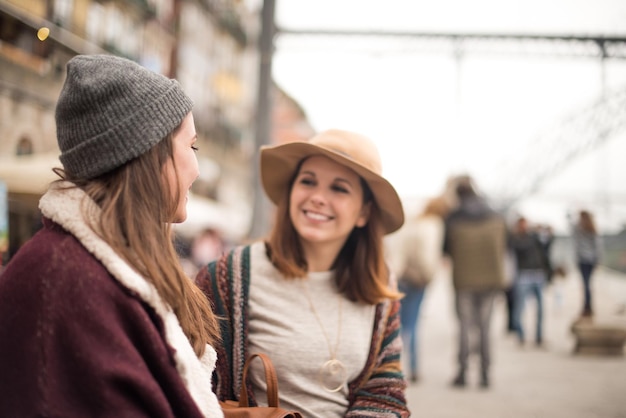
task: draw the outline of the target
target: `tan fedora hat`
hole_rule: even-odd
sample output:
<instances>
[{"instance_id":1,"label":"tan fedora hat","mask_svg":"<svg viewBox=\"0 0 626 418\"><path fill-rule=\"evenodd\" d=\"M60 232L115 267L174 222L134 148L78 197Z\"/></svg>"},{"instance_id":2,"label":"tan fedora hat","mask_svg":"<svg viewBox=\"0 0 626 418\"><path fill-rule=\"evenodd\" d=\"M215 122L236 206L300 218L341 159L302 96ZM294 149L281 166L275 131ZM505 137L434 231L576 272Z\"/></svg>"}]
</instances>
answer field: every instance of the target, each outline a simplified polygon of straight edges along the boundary
<instances>
[{"instance_id":1,"label":"tan fedora hat","mask_svg":"<svg viewBox=\"0 0 626 418\"><path fill-rule=\"evenodd\" d=\"M320 133L306 142L293 142L275 146L261 146L261 178L264 189L270 200L276 204L285 196L285 190L288 186L300 161L309 156L318 155L325 156L344 166L353 170L367 183L373 194L382 216L382 223L386 233L394 232L401 227L404 222L404 213L401 201L395 189L382 175L382 166L379 153L374 143L367 137L351 132L335 129L331 129Z\"/></svg>"}]
</instances>

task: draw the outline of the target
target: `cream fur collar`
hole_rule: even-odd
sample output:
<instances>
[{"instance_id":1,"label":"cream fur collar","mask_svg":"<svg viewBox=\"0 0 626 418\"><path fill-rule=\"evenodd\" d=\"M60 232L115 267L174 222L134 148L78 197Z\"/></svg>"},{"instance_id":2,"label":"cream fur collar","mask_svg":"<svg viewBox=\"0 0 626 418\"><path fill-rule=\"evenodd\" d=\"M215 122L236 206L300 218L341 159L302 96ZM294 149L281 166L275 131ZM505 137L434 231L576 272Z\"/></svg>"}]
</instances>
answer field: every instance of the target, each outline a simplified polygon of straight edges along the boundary
<instances>
[{"instance_id":1,"label":"cream fur collar","mask_svg":"<svg viewBox=\"0 0 626 418\"><path fill-rule=\"evenodd\" d=\"M95 203L80 189L67 182L52 183L50 188L40 200L39 207L44 215L60 225L76 237L87 250L104 265L111 275L127 288L131 290L152 307L164 322L166 340L175 350L174 356L177 368L191 395L202 412L207 417L223 417L216 395L212 391L211 375L215 367L217 355L213 347L208 344L202 358L198 359L188 339L184 333L174 312L161 298L155 288L129 265L104 241L85 222L81 204L90 205L89 213L99 214L99 210L95 207Z\"/></svg>"}]
</instances>

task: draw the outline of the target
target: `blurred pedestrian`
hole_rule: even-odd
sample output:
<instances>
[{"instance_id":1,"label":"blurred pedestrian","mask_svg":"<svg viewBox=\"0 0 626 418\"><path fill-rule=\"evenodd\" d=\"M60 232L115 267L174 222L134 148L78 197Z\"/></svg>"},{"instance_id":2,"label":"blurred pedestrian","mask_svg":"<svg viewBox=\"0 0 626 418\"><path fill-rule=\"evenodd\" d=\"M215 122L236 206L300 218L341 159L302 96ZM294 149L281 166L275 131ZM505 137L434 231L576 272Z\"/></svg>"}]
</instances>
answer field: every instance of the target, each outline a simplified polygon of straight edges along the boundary
<instances>
[{"instance_id":1,"label":"blurred pedestrian","mask_svg":"<svg viewBox=\"0 0 626 418\"><path fill-rule=\"evenodd\" d=\"M520 345L525 344L525 336L523 324L523 317L526 300L529 296L534 297L536 302L535 344L540 347L543 343L543 289L546 284L550 267L545 249L536 231L530 229L526 217L520 216L517 220L513 231L509 238L509 245L515 256L516 272L514 282L514 314L513 318L514 326Z\"/></svg>"},{"instance_id":2,"label":"blurred pedestrian","mask_svg":"<svg viewBox=\"0 0 626 418\"><path fill-rule=\"evenodd\" d=\"M507 249L505 257L505 286L504 291L506 311L506 329L507 333L515 333L516 331L514 320L514 280L516 268L515 263L515 256L511 250Z\"/></svg>"},{"instance_id":3,"label":"blurred pedestrian","mask_svg":"<svg viewBox=\"0 0 626 418\"><path fill-rule=\"evenodd\" d=\"M541 247L543 253L544 261L546 264L545 268L547 276L547 282L551 284L555 270L558 266L553 266L552 257L552 245L554 241L554 234L552 226L547 224L538 224L535 228L535 233L537 237Z\"/></svg>"},{"instance_id":4,"label":"blurred pedestrian","mask_svg":"<svg viewBox=\"0 0 626 418\"><path fill-rule=\"evenodd\" d=\"M416 217L409 219L401 229L388 240L388 258L392 271L399 277L399 289L404 295L401 301L401 321L404 353L404 358L408 360L411 382L417 382L419 378L419 364L418 360L419 342L419 320L421 307L426 288L432 280L441 266L444 226L444 219L450 208L442 196L428 201L423 210Z\"/></svg>"},{"instance_id":5,"label":"blurred pedestrian","mask_svg":"<svg viewBox=\"0 0 626 418\"><path fill-rule=\"evenodd\" d=\"M209 227L203 229L192 238L188 244L189 249L186 254L179 253L184 270L190 278L194 278L201 268L220 257L226 249L226 242L223 237L221 232L215 228Z\"/></svg>"},{"instance_id":6,"label":"blurred pedestrian","mask_svg":"<svg viewBox=\"0 0 626 418\"><path fill-rule=\"evenodd\" d=\"M195 152L196 133L192 113L192 103L176 81L150 71L129 60L108 55L74 56L67 65L67 75L56 106L57 137L63 169L55 169L61 179L53 183L40 201L45 226L11 259L0 279L0 417L52 416L219 417L223 415L210 385L217 354L212 344L219 339L218 323L205 296L183 273L173 245L170 223L185 221L187 193L199 173Z\"/></svg>"},{"instance_id":7,"label":"blurred pedestrian","mask_svg":"<svg viewBox=\"0 0 626 418\"><path fill-rule=\"evenodd\" d=\"M191 257L196 267L200 268L217 259L221 256L225 249L225 242L219 230L212 228L205 228L193 239L191 249Z\"/></svg>"},{"instance_id":8,"label":"blurred pedestrian","mask_svg":"<svg viewBox=\"0 0 626 418\"><path fill-rule=\"evenodd\" d=\"M572 226L572 233L575 250L576 261L582 278L584 294L583 308L580 317L587 318L593 317L593 309L591 283L592 273L600 260L602 253L602 245L593 216L588 210L581 210L577 220Z\"/></svg>"},{"instance_id":9,"label":"blurred pedestrian","mask_svg":"<svg viewBox=\"0 0 626 418\"><path fill-rule=\"evenodd\" d=\"M235 399L242 376L243 363L250 353L269 353L275 365L280 383L280 403L283 408L301 411L306 417L382 416L409 417L405 395L406 384L401 368L400 295L384 260L383 235L398 230L404 221L402 204L393 186L383 178L380 156L373 142L358 134L340 130L327 130L306 141L261 148L261 179L266 194L277 206L275 222L267 240L236 248L200 271L196 281L206 291L223 320L222 341L216 375L217 392L220 399ZM266 402L262 365L252 364L249 390L253 404Z\"/></svg>"},{"instance_id":10,"label":"blurred pedestrian","mask_svg":"<svg viewBox=\"0 0 626 418\"><path fill-rule=\"evenodd\" d=\"M459 200L459 207L451 212L445 222L444 251L452 260L452 276L455 293L455 305L459 325L458 372L452 383L455 387L465 387L470 351L470 338L478 337L477 345L480 353L480 385L485 388L490 385L489 375L491 362L490 335L490 326L495 296L504 289L507 230L504 218L491 209L484 198L478 194L469 176L460 176L456 189Z\"/></svg>"},{"instance_id":11,"label":"blurred pedestrian","mask_svg":"<svg viewBox=\"0 0 626 418\"><path fill-rule=\"evenodd\" d=\"M554 299L554 308L557 313L561 313L563 309L564 305L565 285L564 283L567 278L568 273L565 267L558 264L552 268L552 279L550 284Z\"/></svg>"}]
</instances>

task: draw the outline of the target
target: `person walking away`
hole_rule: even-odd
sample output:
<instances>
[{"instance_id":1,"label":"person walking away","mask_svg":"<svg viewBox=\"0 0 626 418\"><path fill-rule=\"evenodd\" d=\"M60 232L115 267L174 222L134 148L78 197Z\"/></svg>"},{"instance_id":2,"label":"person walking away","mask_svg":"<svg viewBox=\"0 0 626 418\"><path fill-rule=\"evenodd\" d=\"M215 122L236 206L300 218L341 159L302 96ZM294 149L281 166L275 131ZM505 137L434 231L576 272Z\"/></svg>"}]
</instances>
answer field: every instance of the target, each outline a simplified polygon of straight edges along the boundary
<instances>
[{"instance_id":1,"label":"person walking away","mask_svg":"<svg viewBox=\"0 0 626 418\"><path fill-rule=\"evenodd\" d=\"M593 216L588 210L581 210L577 221L572 227L572 233L577 264L582 278L584 294L583 307L581 314L581 318L591 318L594 312L593 309L591 283L592 274L601 258L602 248L601 237L600 239Z\"/></svg>"},{"instance_id":2,"label":"person walking away","mask_svg":"<svg viewBox=\"0 0 626 418\"><path fill-rule=\"evenodd\" d=\"M505 286L503 291L505 299L506 313L506 333L515 333L514 316L514 278L516 269L515 262L515 257L512 251L510 249L506 251L505 260Z\"/></svg>"},{"instance_id":3,"label":"person walking away","mask_svg":"<svg viewBox=\"0 0 626 418\"><path fill-rule=\"evenodd\" d=\"M409 417L405 396L406 384L401 368L400 295L384 259L383 236L400 228L405 220L402 204L393 186L383 177L380 156L373 142L360 134L334 129L319 133L308 141L261 148L260 164L262 184L267 196L277 205L274 225L267 239L236 248L201 270L196 279L216 308L216 314L224 318L215 379L219 399L237 399L245 359L252 353L266 353L272 357L280 383L280 403L283 408L300 411L305 417L320 418L379 416ZM265 404L264 373L260 364L252 363L248 389L253 404Z\"/></svg>"},{"instance_id":4,"label":"person walking away","mask_svg":"<svg viewBox=\"0 0 626 418\"><path fill-rule=\"evenodd\" d=\"M466 387L466 375L470 350L470 338L477 337L480 356L480 386L486 388L490 386L489 374L491 362L491 352L489 332L495 296L505 288L505 266L507 231L504 219L489 207L485 199L477 193L470 176L463 176L458 179L456 191L459 199L459 207L450 213L445 222L444 252L451 260L453 285L455 293L455 306L459 324L458 373L451 384L457 387Z\"/></svg>"},{"instance_id":5,"label":"person walking away","mask_svg":"<svg viewBox=\"0 0 626 418\"><path fill-rule=\"evenodd\" d=\"M63 169L54 169L61 179L53 182L38 204L43 214L43 228L12 257L0 279L0 417L62 416L67 417L223 417L217 398L211 389L211 378L216 360L215 346L219 338L218 324L205 296L184 274L172 242L171 223L185 221L187 194L199 171L195 151L196 134L191 101L176 81L156 74L127 59L104 55L79 55L68 61L66 78L56 106L57 137Z\"/></svg>"},{"instance_id":6,"label":"person walking away","mask_svg":"<svg viewBox=\"0 0 626 418\"><path fill-rule=\"evenodd\" d=\"M523 317L526 301L530 295L535 298L536 306L535 345L543 346L543 289L546 284L550 267L545 249L537 233L530 230L527 219L522 216L517 219L514 229L509 239L509 245L515 256L516 266L516 273L514 283L514 326L520 345L525 345L525 334L523 324Z\"/></svg>"},{"instance_id":7,"label":"person walking away","mask_svg":"<svg viewBox=\"0 0 626 418\"><path fill-rule=\"evenodd\" d=\"M194 278L202 267L206 266L208 263L217 259L224 253L227 247L227 243L222 234L218 229L210 227L201 230L194 236L190 243L187 257L181 257L181 261L189 278Z\"/></svg>"},{"instance_id":8,"label":"person walking away","mask_svg":"<svg viewBox=\"0 0 626 418\"><path fill-rule=\"evenodd\" d=\"M552 226L545 224L541 224L536 226L535 231L537 237L539 242L540 242L543 253L543 255L546 265L547 281L549 284L552 283L553 276L559 265L554 265L552 258L552 246L554 242L554 232Z\"/></svg>"},{"instance_id":9,"label":"person walking away","mask_svg":"<svg viewBox=\"0 0 626 418\"><path fill-rule=\"evenodd\" d=\"M421 307L425 292L428 285L435 276L441 266L444 225L444 219L449 210L449 206L442 196L429 200L422 211L415 217L407 222L397 233L391 235L387 243L388 258L392 271L399 277L399 289L404 295L401 301L401 326L404 351L403 356L408 362L411 382L417 382L419 378L419 364L418 360L419 342L419 322Z\"/></svg>"}]
</instances>

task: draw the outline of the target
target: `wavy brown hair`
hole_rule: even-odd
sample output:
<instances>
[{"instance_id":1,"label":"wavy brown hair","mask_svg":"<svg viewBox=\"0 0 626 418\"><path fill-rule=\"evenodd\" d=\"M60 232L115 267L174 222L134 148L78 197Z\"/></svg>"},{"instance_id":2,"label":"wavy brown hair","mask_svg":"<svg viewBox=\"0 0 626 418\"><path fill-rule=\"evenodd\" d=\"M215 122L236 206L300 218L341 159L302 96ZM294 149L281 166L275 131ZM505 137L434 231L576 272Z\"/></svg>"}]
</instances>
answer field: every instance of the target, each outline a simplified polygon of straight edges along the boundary
<instances>
[{"instance_id":1,"label":"wavy brown hair","mask_svg":"<svg viewBox=\"0 0 626 418\"><path fill-rule=\"evenodd\" d=\"M580 216L579 220L579 224L581 229L594 235L596 235L597 231L593 217L590 211L585 210L581 210L579 216Z\"/></svg>"},{"instance_id":2,"label":"wavy brown hair","mask_svg":"<svg viewBox=\"0 0 626 418\"><path fill-rule=\"evenodd\" d=\"M385 263L383 251L383 239L384 231L379 210L372 193L366 182L360 177L363 193L363 204L372 203L368 221L364 227L355 227L350 234L335 261L332 268L336 271L334 279L338 289L350 300L371 304L375 304L387 299L399 299L402 295L389 285L389 271ZM289 183L284 193L283 199L278 203L275 214L275 221L266 245L269 258L277 269L287 278L306 277L308 267L298 234L289 215L289 203L292 186L300 169L301 161Z\"/></svg>"},{"instance_id":3,"label":"wavy brown hair","mask_svg":"<svg viewBox=\"0 0 626 418\"><path fill-rule=\"evenodd\" d=\"M184 272L174 247L171 225L168 221L173 219L177 204L173 196L178 196L178 190L172 190L169 183L162 173L166 162L173 159L173 134L170 134L147 152L116 169L91 180L73 178L70 173L60 171L62 177L80 187L97 203L101 210L99 224L92 226L103 239L140 274L154 285L162 299L169 304L178 318L182 328L198 357L204 353L205 345L219 341L219 327L207 298ZM174 164L176 176L179 172Z\"/></svg>"}]
</instances>

